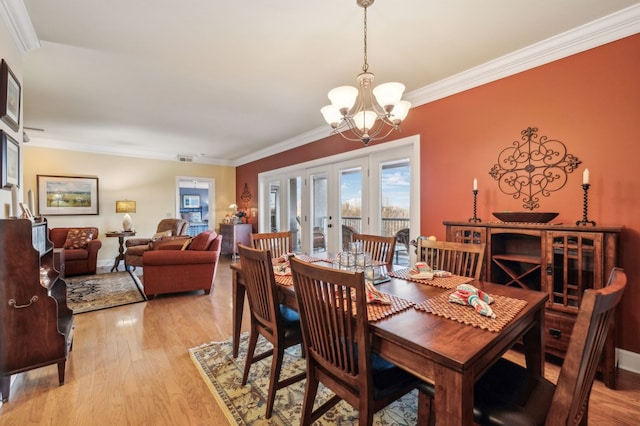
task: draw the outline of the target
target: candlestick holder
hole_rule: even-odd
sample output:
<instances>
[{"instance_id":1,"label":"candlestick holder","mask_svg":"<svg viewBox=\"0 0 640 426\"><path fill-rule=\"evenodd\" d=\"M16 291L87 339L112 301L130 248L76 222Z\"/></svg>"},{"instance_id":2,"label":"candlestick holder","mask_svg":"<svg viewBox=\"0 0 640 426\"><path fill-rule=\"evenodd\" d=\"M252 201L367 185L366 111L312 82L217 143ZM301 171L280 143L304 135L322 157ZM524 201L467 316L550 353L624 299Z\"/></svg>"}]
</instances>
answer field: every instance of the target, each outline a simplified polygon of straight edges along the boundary
<instances>
[{"instance_id":1,"label":"candlestick holder","mask_svg":"<svg viewBox=\"0 0 640 426\"><path fill-rule=\"evenodd\" d=\"M477 196L478 190L473 190L474 201L473 202L473 217L468 220L470 222L475 222L473 223L481 222L481 219L477 217L476 212L477 214Z\"/></svg>"},{"instance_id":2,"label":"candlestick holder","mask_svg":"<svg viewBox=\"0 0 640 426\"><path fill-rule=\"evenodd\" d=\"M596 226L596 222L594 221L588 220L588 192L590 185L588 184L582 184L583 192L584 190L583 201L583 216L582 220L577 221L575 225L583 225L585 226L590 223L594 226Z\"/></svg>"}]
</instances>

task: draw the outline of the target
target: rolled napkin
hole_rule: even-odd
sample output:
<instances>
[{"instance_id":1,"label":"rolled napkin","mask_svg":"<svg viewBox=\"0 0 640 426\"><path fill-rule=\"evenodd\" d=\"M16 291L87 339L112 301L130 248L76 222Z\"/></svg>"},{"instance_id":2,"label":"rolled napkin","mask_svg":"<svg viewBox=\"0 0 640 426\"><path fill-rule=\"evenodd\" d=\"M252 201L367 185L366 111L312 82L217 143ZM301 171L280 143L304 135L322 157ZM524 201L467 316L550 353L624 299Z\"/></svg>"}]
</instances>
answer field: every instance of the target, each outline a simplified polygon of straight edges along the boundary
<instances>
[{"instance_id":1,"label":"rolled napkin","mask_svg":"<svg viewBox=\"0 0 640 426\"><path fill-rule=\"evenodd\" d=\"M483 291L478 289L472 285L468 284L462 284L458 286L457 285L457 290L463 290L468 291L477 295L480 299L486 303L490 304L494 302L494 299L489 295Z\"/></svg>"},{"instance_id":2,"label":"rolled napkin","mask_svg":"<svg viewBox=\"0 0 640 426\"><path fill-rule=\"evenodd\" d=\"M443 278L452 276L453 275L449 272L441 270L435 270L430 267L426 262L416 262L413 268L410 269L409 274L410 278L419 279L425 279L430 280L436 277Z\"/></svg>"},{"instance_id":3,"label":"rolled napkin","mask_svg":"<svg viewBox=\"0 0 640 426\"><path fill-rule=\"evenodd\" d=\"M273 266L275 276L276 275L291 275L291 270L289 262L288 262L276 265Z\"/></svg>"},{"instance_id":4,"label":"rolled napkin","mask_svg":"<svg viewBox=\"0 0 640 426\"><path fill-rule=\"evenodd\" d=\"M365 287L366 297L367 303L374 304L390 305L391 302L387 295L383 293L376 289L372 283L365 281ZM355 289L351 289L351 298L354 302L356 299Z\"/></svg>"},{"instance_id":5,"label":"rolled napkin","mask_svg":"<svg viewBox=\"0 0 640 426\"><path fill-rule=\"evenodd\" d=\"M375 303L379 304L390 305L391 303L387 295L383 293L376 289L372 283L368 281L365 281L365 287L367 298L367 303Z\"/></svg>"},{"instance_id":6,"label":"rolled napkin","mask_svg":"<svg viewBox=\"0 0 640 426\"><path fill-rule=\"evenodd\" d=\"M461 285L450 295L449 300L451 302L473 307L477 313L494 319L497 317L489 305L489 303L493 303L493 298L472 286L476 291L464 289L460 289L466 285ZM482 297L477 292L484 293L482 294L492 301L488 302L480 298Z\"/></svg>"}]
</instances>

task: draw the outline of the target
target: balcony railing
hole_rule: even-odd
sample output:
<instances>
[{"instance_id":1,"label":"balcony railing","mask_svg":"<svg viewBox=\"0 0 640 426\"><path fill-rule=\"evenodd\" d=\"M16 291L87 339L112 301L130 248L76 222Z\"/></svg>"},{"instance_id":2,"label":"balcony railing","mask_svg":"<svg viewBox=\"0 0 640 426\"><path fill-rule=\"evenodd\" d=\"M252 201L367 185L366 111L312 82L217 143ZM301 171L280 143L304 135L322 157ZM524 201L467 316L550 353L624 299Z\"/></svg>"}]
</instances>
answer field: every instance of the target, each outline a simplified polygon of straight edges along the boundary
<instances>
[{"instance_id":1,"label":"balcony railing","mask_svg":"<svg viewBox=\"0 0 640 426\"><path fill-rule=\"evenodd\" d=\"M382 227L380 235L387 236L391 236L396 235L398 231L405 228L409 228L410 222L410 218L382 218ZM342 217L342 224L352 227L359 231L362 229L362 217Z\"/></svg>"}]
</instances>

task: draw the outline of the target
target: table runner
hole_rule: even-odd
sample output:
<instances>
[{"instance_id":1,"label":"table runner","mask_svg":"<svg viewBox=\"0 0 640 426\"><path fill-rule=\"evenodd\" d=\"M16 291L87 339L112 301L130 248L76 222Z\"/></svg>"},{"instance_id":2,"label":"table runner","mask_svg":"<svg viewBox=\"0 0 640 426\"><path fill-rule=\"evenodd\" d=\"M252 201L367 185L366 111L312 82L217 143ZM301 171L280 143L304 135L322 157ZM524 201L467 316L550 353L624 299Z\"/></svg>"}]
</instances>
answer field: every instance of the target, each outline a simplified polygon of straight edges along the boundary
<instances>
[{"instance_id":1,"label":"table runner","mask_svg":"<svg viewBox=\"0 0 640 426\"><path fill-rule=\"evenodd\" d=\"M454 275L450 277L435 277L431 280L423 279L415 279L410 277L409 273L410 269L409 268L387 272L390 277L398 278L422 284L424 284L447 289L455 289L458 285L467 283L473 281L473 278Z\"/></svg>"},{"instance_id":2,"label":"table runner","mask_svg":"<svg viewBox=\"0 0 640 426\"><path fill-rule=\"evenodd\" d=\"M477 313L471 306L465 306L455 303L449 302L449 297L456 289L446 291L415 306L415 309L457 321L462 323L493 332L498 332L518 314L526 305L526 301L493 294L494 302L490 305L496 316L495 320Z\"/></svg>"}]
</instances>

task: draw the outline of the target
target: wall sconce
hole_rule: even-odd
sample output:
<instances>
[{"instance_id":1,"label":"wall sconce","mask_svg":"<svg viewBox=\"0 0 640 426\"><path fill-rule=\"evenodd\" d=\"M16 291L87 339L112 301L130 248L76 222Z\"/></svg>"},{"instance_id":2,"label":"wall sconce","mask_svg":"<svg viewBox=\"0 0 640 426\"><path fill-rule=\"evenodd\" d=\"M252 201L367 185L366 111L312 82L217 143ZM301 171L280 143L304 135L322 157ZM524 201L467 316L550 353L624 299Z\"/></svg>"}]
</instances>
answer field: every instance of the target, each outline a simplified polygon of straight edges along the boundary
<instances>
[{"instance_id":1,"label":"wall sconce","mask_svg":"<svg viewBox=\"0 0 640 426\"><path fill-rule=\"evenodd\" d=\"M136 201L126 200L117 200L116 203L116 213L125 213L123 220L123 230L126 232L130 232L134 230L132 218L130 217L129 213L136 213Z\"/></svg>"}]
</instances>

